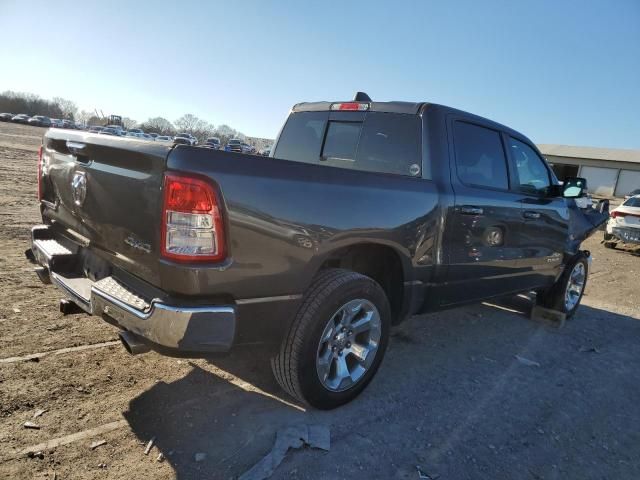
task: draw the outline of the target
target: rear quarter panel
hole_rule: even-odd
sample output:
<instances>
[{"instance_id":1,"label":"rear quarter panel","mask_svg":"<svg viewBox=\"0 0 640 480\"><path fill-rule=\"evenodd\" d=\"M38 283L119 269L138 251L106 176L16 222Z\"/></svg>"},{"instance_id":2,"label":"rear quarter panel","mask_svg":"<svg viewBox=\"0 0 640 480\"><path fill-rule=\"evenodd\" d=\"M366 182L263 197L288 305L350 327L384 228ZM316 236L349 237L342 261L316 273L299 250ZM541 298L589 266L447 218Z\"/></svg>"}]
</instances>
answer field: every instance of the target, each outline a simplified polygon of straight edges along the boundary
<instances>
[{"instance_id":1,"label":"rear quarter panel","mask_svg":"<svg viewBox=\"0 0 640 480\"><path fill-rule=\"evenodd\" d=\"M170 291L187 294L227 293L237 299L290 295L304 292L322 263L333 250L361 243L375 243L391 246L401 257L406 280L427 281L431 273L438 228L438 195L435 183L429 180L311 165L265 157L179 146L168 156L168 170L193 173L211 178L219 188L224 204L229 260L215 267L181 266L178 270L172 262L161 261L163 284Z\"/></svg>"}]
</instances>

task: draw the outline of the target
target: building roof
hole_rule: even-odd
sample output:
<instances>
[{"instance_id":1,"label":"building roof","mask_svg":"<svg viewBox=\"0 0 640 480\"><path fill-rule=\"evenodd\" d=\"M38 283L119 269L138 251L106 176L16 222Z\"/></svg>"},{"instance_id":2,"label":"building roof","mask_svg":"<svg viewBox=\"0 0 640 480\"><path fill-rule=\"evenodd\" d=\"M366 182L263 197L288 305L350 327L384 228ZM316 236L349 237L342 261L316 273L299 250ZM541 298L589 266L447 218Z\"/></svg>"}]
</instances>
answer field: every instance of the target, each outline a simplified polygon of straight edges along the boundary
<instances>
[{"instance_id":1,"label":"building roof","mask_svg":"<svg viewBox=\"0 0 640 480\"><path fill-rule=\"evenodd\" d=\"M563 157L602 160L626 162L636 163L640 163L640 150L587 147L548 144L538 144L537 147L543 155L548 155L558 157Z\"/></svg>"}]
</instances>

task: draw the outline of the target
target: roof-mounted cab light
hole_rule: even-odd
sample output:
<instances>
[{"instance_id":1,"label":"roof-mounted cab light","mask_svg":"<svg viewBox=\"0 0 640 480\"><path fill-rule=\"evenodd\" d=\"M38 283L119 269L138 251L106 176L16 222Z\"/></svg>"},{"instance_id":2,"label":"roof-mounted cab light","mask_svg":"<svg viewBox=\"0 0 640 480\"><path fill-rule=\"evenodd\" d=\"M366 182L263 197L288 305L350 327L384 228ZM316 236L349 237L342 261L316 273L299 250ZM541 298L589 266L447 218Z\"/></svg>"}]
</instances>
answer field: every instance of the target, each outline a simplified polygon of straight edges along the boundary
<instances>
[{"instance_id":1,"label":"roof-mounted cab light","mask_svg":"<svg viewBox=\"0 0 640 480\"><path fill-rule=\"evenodd\" d=\"M344 103L335 103L331 105L331 110L346 111L365 111L369 109L369 103L349 102Z\"/></svg>"}]
</instances>

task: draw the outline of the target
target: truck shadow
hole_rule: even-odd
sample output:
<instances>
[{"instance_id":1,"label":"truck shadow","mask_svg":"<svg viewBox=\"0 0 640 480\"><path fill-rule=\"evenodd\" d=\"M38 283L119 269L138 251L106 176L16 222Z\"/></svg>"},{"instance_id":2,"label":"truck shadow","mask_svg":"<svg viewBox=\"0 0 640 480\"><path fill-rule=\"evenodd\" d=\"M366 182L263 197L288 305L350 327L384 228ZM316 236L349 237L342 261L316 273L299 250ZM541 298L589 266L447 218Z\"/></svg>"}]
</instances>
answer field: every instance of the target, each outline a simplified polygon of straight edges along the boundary
<instances>
[{"instance_id":1,"label":"truck shadow","mask_svg":"<svg viewBox=\"0 0 640 480\"><path fill-rule=\"evenodd\" d=\"M496 452L473 447L488 440L495 446L534 431L528 442L552 459L544 464L562 464L563 448L572 449L571 444L541 438L535 431L568 429L575 443L591 431L588 425L603 406L593 399L617 389L616 377L604 375L588 403L567 405L565 392L586 389L583 382L593 383L593 363L608 357L588 352L607 352L625 341L632 342L640 333L640 323L636 319L582 305L576 319L557 330L527 319L531 300L522 295L411 319L394 331L385 362L370 386L356 401L330 412L307 410L280 391L271 373L268 350L244 350L225 358L192 362L191 372L173 383L160 382L131 401L125 416L138 440L145 442L154 437L156 447L171 465L177 479L234 478L243 473L270 451L278 429L297 423L329 425L334 448L328 454L314 450L290 453L272 478L289 478L295 470L315 479L314 471L327 471L326 462L336 462L367 478L391 478L397 475L397 466L406 464L415 470L418 458L449 478L477 478L491 472ZM554 473L536 457L521 457L508 451L506 459L516 465L532 462L541 478ZM445 452L460 449L474 452L475 464L459 463ZM609 369L640 369L640 360L610 364ZM380 461L375 448L393 453L394 462ZM347 451L360 444L368 447L355 459ZM538 363L538 367L519 364L515 357L520 355ZM640 420L638 407L630 415ZM632 356L639 348L627 346ZM363 472L357 468L368 465Z\"/></svg>"},{"instance_id":2,"label":"truck shadow","mask_svg":"<svg viewBox=\"0 0 640 480\"><path fill-rule=\"evenodd\" d=\"M248 469L268 452L275 437L274 432L281 426L305 421L305 410L281 392L272 378L268 356L263 352L241 352L228 358L215 360L215 365L206 361L193 361L189 374L171 383L160 382L131 401L124 416L140 441L147 442L153 438L155 449L151 455L157 456L159 451L175 470L177 479L232 478Z\"/></svg>"}]
</instances>

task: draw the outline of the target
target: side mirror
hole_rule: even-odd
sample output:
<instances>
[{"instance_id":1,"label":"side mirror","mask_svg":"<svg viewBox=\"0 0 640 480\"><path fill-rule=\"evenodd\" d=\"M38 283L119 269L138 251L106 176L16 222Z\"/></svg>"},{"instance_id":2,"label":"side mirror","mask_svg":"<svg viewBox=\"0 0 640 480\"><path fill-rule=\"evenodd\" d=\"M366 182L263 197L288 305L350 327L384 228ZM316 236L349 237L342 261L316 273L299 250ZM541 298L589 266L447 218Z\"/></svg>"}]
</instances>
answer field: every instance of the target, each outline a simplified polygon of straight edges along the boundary
<instances>
[{"instance_id":1,"label":"side mirror","mask_svg":"<svg viewBox=\"0 0 640 480\"><path fill-rule=\"evenodd\" d=\"M586 179L577 177L570 177L566 178L562 186L562 196L565 198L579 198L584 196L587 187L587 183Z\"/></svg>"}]
</instances>

